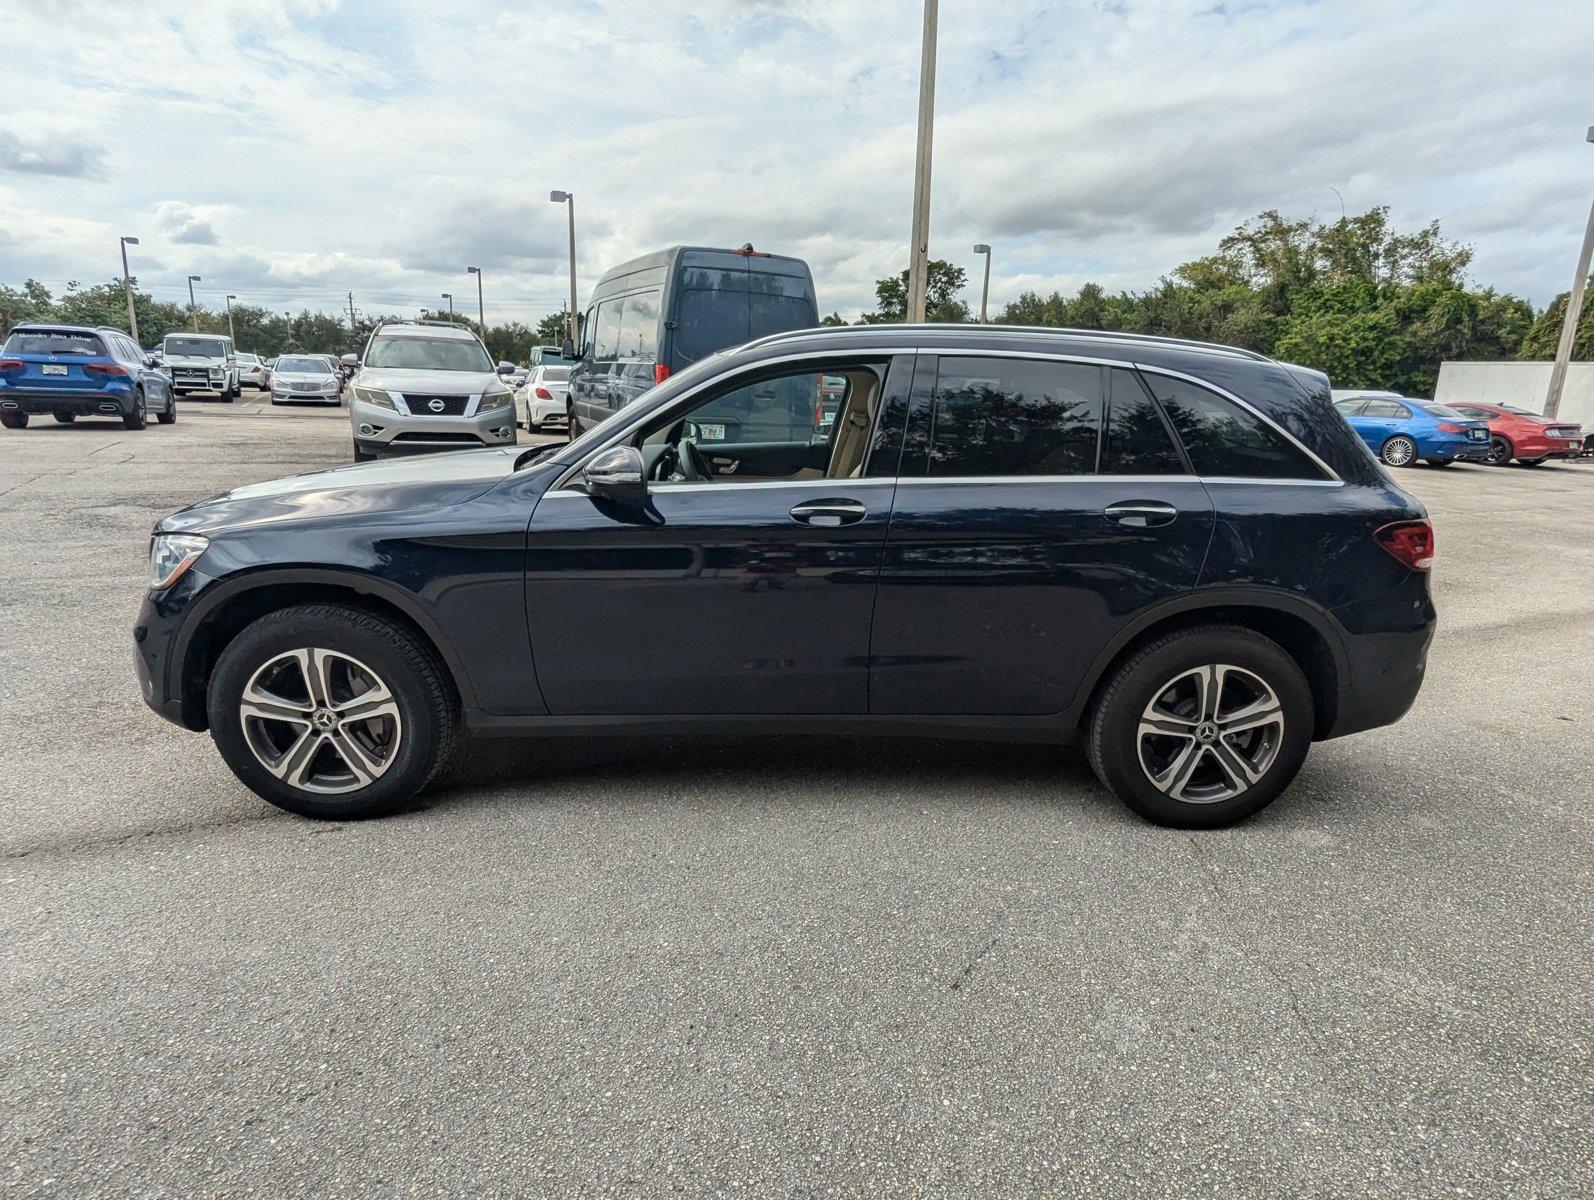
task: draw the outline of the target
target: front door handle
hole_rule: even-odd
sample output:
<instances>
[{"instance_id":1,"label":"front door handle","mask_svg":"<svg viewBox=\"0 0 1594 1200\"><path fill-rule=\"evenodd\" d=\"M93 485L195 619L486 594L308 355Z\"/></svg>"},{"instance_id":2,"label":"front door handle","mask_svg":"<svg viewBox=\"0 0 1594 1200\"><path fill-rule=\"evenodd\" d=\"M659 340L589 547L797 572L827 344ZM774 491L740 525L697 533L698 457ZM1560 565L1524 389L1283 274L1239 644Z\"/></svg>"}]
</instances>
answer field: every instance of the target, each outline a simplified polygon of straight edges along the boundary
<instances>
[{"instance_id":1,"label":"front door handle","mask_svg":"<svg viewBox=\"0 0 1594 1200\"><path fill-rule=\"evenodd\" d=\"M1110 505L1103 512L1109 521L1130 527L1143 528L1165 525L1175 521L1179 511L1173 506L1162 502L1139 500L1131 500Z\"/></svg>"},{"instance_id":2,"label":"front door handle","mask_svg":"<svg viewBox=\"0 0 1594 1200\"><path fill-rule=\"evenodd\" d=\"M790 515L794 520L817 527L834 527L854 523L863 519L866 514L865 506L859 501L848 499L821 499L797 504L790 509Z\"/></svg>"}]
</instances>

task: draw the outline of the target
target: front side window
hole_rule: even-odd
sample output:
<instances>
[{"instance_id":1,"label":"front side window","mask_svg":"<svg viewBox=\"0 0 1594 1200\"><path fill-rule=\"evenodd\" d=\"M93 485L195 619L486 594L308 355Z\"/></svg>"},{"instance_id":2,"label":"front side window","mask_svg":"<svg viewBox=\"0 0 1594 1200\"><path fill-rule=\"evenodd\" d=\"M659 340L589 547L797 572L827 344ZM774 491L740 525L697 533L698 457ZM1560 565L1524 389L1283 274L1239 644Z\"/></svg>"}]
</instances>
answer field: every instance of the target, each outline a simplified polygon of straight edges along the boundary
<instances>
[{"instance_id":1,"label":"front side window","mask_svg":"<svg viewBox=\"0 0 1594 1200\"><path fill-rule=\"evenodd\" d=\"M661 292L655 290L635 293L624 297L619 329L617 358L629 361L656 362L658 355L658 333Z\"/></svg>"},{"instance_id":2,"label":"front side window","mask_svg":"<svg viewBox=\"0 0 1594 1200\"><path fill-rule=\"evenodd\" d=\"M1146 374L1146 381L1173 425L1194 468L1198 475L1213 477L1323 479L1323 473L1302 452L1260 418L1212 392L1191 382L1154 373Z\"/></svg>"},{"instance_id":3,"label":"front side window","mask_svg":"<svg viewBox=\"0 0 1594 1200\"><path fill-rule=\"evenodd\" d=\"M1356 415L1365 402L1359 398L1337 401L1334 406L1343 415L1348 417Z\"/></svg>"},{"instance_id":4,"label":"front side window","mask_svg":"<svg viewBox=\"0 0 1594 1200\"><path fill-rule=\"evenodd\" d=\"M613 361L619 358L619 343L623 301L615 299L606 301L598 305L596 311L593 358L598 361Z\"/></svg>"},{"instance_id":5,"label":"front side window","mask_svg":"<svg viewBox=\"0 0 1594 1200\"><path fill-rule=\"evenodd\" d=\"M1103 434L1102 473L1121 475L1176 475L1185 473L1186 467L1164 419L1134 373L1126 369L1115 368L1110 371L1110 396L1107 419Z\"/></svg>"},{"instance_id":6,"label":"front side window","mask_svg":"<svg viewBox=\"0 0 1594 1200\"><path fill-rule=\"evenodd\" d=\"M1091 474L1095 470L1103 404L1100 366L1007 358L940 358L934 398L927 472L930 476L1000 477Z\"/></svg>"},{"instance_id":7,"label":"front side window","mask_svg":"<svg viewBox=\"0 0 1594 1200\"><path fill-rule=\"evenodd\" d=\"M858 478L863 474L869 438L883 390L884 367L873 364L781 373L717 392L685 414L676 413L645 429L639 440L650 477L659 482L738 483Z\"/></svg>"},{"instance_id":8,"label":"front side window","mask_svg":"<svg viewBox=\"0 0 1594 1200\"><path fill-rule=\"evenodd\" d=\"M487 372L493 370L493 365L483 346L473 339L432 337L402 335L375 338L366 357L365 365L373 368L418 369L471 372ZM279 365L279 371L288 369Z\"/></svg>"}]
</instances>

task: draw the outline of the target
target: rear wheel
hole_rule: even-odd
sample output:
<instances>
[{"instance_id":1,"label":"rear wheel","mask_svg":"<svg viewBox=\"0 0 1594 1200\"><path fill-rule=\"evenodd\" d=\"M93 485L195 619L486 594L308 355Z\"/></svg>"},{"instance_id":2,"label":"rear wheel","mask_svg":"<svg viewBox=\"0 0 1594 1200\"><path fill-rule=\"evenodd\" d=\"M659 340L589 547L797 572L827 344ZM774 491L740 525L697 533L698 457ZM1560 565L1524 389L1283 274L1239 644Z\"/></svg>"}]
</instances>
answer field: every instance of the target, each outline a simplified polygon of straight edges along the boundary
<instances>
[{"instance_id":1,"label":"rear wheel","mask_svg":"<svg viewBox=\"0 0 1594 1200\"><path fill-rule=\"evenodd\" d=\"M1417 450L1414 440L1403 435L1396 435L1384 443L1380 455L1381 460L1387 465L1394 467L1409 467L1416 461Z\"/></svg>"},{"instance_id":2,"label":"rear wheel","mask_svg":"<svg viewBox=\"0 0 1594 1200\"><path fill-rule=\"evenodd\" d=\"M1115 671L1092 710L1086 729L1086 753L1098 777L1133 810L1155 823L1188 828L1218 828L1248 818L1274 800L1295 777L1309 748L1314 718L1312 694L1298 663L1273 640L1238 626L1203 626L1170 634L1145 646Z\"/></svg>"},{"instance_id":3,"label":"rear wheel","mask_svg":"<svg viewBox=\"0 0 1594 1200\"><path fill-rule=\"evenodd\" d=\"M1510 463L1513 456L1513 448L1510 442L1503 437L1495 436L1491 439L1486 461L1491 466L1504 466Z\"/></svg>"},{"instance_id":4,"label":"rear wheel","mask_svg":"<svg viewBox=\"0 0 1594 1200\"><path fill-rule=\"evenodd\" d=\"M28 424L29 414L19 411L17 412L6 412L0 413L0 425L6 428L17 429L26 428Z\"/></svg>"},{"instance_id":5,"label":"rear wheel","mask_svg":"<svg viewBox=\"0 0 1594 1200\"><path fill-rule=\"evenodd\" d=\"M175 423L177 419L177 413L175 403L175 397L169 396L165 408L157 417L158 422L167 426Z\"/></svg>"},{"instance_id":6,"label":"rear wheel","mask_svg":"<svg viewBox=\"0 0 1594 1200\"><path fill-rule=\"evenodd\" d=\"M246 627L224 650L211 677L207 706L213 739L227 763L246 786L271 803L302 816L332 819L372 818L399 810L425 788L446 762L456 739L460 716L444 669L434 652L403 627L368 612L339 605L307 605L276 611Z\"/></svg>"},{"instance_id":7,"label":"rear wheel","mask_svg":"<svg viewBox=\"0 0 1594 1200\"><path fill-rule=\"evenodd\" d=\"M1547 460L1546 456L1534 459L1522 459L1518 460L1520 464L1525 467L1537 467L1542 465Z\"/></svg>"},{"instance_id":8,"label":"rear wheel","mask_svg":"<svg viewBox=\"0 0 1594 1200\"><path fill-rule=\"evenodd\" d=\"M1428 461L1428 465L1435 468L1444 468L1453 466L1456 460L1452 459L1434 459Z\"/></svg>"},{"instance_id":9,"label":"rear wheel","mask_svg":"<svg viewBox=\"0 0 1594 1200\"><path fill-rule=\"evenodd\" d=\"M133 409L122 417L124 428L131 430L141 430L147 427L147 417L144 394L140 391L134 394Z\"/></svg>"},{"instance_id":10,"label":"rear wheel","mask_svg":"<svg viewBox=\"0 0 1594 1200\"><path fill-rule=\"evenodd\" d=\"M74 423L76 419L76 414L58 412L53 414L54 420L59 423L69 425Z\"/></svg>"},{"instance_id":11,"label":"rear wheel","mask_svg":"<svg viewBox=\"0 0 1594 1200\"><path fill-rule=\"evenodd\" d=\"M573 406L567 406L567 427L569 440L573 442L580 436L581 430L574 411Z\"/></svg>"}]
</instances>

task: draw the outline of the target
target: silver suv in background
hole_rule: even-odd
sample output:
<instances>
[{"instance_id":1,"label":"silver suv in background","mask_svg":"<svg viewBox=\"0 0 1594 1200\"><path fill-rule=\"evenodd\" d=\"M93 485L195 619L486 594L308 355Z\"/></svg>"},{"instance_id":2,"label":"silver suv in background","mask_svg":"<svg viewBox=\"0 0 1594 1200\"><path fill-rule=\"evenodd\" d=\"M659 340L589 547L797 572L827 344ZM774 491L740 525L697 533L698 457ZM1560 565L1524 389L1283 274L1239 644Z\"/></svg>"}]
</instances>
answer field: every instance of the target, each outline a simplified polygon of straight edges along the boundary
<instances>
[{"instance_id":1,"label":"silver suv in background","mask_svg":"<svg viewBox=\"0 0 1594 1200\"><path fill-rule=\"evenodd\" d=\"M443 322L408 321L383 323L373 330L360 356L345 355L345 363L358 367L348 390L355 460L360 461L387 454L516 444L517 435L513 394L501 377L514 369L511 363L494 364L480 339L472 331Z\"/></svg>"}]
</instances>

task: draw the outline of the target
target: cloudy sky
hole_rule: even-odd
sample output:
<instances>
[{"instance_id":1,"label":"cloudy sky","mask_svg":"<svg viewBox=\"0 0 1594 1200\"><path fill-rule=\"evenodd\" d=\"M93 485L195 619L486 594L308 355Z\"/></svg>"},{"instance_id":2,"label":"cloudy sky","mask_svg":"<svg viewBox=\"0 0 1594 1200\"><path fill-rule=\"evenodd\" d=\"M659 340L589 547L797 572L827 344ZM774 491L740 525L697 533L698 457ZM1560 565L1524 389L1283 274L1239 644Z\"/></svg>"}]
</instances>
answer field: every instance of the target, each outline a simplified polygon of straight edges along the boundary
<instances>
[{"instance_id":1,"label":"cloudy sky","mask_svg":"<svg viewBox=\"0 0 1594 1200\"><path fill-rule=\"evenodd\" d=\"M337 308L350 289L364 311L413 314L448 291L475 306L467 264L484 267L489 320L538 319L566 295L564 211L547 201L551 187L576 193L582 298L600 271L634 254L676 243L754 246L807 258L824 308L850 314L872 303L873 280L907 264L921 0L251 0L7 0L1 24L9 51L0 102L0 283L102 281L119 276L117 235L140 236L133 272L158 296L180 298L187 273L202 274L201 301L219 308L224 291L271 308ZM1027 289L1142 288L1263 208L1328 218L1386 203L1406 226L1440 219L1447 234L1476 245L1475 278L1543 304L1567 285L1594 184L1594 147L1582 141L1594 114L1594 19L1585 0L942 0L931 251L974 269L972 243L994 243L993 304Z\"/></svg>"}]
</instances>

